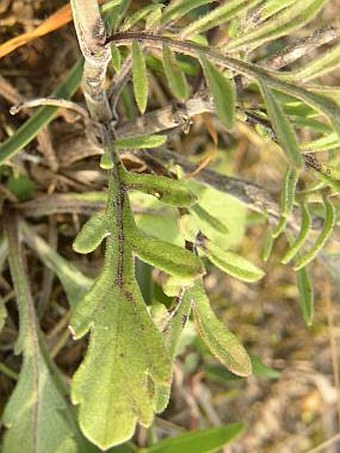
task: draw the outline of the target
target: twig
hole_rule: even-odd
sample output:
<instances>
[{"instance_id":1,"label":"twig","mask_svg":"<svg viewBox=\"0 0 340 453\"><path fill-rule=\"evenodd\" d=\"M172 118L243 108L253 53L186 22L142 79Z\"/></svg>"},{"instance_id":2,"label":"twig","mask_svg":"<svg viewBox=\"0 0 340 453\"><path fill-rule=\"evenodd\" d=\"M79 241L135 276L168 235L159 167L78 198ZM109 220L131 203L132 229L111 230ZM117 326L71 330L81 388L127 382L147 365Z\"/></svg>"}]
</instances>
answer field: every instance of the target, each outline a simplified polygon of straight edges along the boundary
<instances>
[{"instance_id":1,"label":"twig","mask_svg":"<svg viewBox=\"0 0 340 453\"><path fill-rule=\"evenodd\" d=\"M100 14L99 8L96 0L71 0L71 5L74 23L80 48L85 60L83 80L83 87L85 99L92 118L98 121L103 121L107 124L111 119L112 114L109 103L104 88L104 84L107 67L111 59L110 51L108 46L103 46L106 39L106 33L104 23Z\"/></svg>"},{"instance_id":2,"label":"twig","mask_svg":"<svg viewBox=\"0 0 340 453\"><path fill-rule=\"evenodd\" d=\"M12 106L10 110L11 115L15 115L24 109L30 108L39 107L43 105L58 107L72 110L78 113L82 117L86 120L89 120L89 114L87 110L78 104L74 102L60 98L41 97L43 98L38 98L26 101L21 102Z\"/></svg>"},{"instance_id":3,"label":"twig","mask_svg":"<svg viewBox=\"0 0 340 453\"><path fill-rule=\"evenodd\" d=\"M326 26L316 31L310 36L296 41L279 52L261 61L261 65L269 66L274 69L279 69L292 63L296 60L319 47L340 37L340 27Z\"/></svg>"}]
</instances>

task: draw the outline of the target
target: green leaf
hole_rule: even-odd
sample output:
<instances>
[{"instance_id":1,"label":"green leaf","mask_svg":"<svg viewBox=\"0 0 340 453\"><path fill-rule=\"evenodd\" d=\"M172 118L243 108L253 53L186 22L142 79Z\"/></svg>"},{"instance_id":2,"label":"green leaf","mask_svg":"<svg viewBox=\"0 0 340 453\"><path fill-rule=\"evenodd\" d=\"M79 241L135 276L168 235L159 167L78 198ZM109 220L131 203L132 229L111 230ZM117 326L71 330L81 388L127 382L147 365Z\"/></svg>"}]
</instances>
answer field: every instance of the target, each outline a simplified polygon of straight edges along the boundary
<instances>
[{"instance_id":1,"label":"green leaf","mask_svg":"<svg viewBox=\"0 0 340 453\"><path fill-rule=\"evenodd\" d=\"M263 241L261 253L261 257L264 262L268 261L271 255L274 243L274 239L272 231L272 229L268 226L266 231L265 232L265 236Z\"/></svg>"},{"instance_id":2,"label":"green leaf","mask_svg":"<svg viewBox=\"0 0 340 453\"><path fill-rule=\"evenodd\" d=\"M249 376L252 372L252 368L250 359L246 351L233 333L229 331L223 323L217 318L212 310L208 299L204 291L202 284L196 284L194 287L187 290L187 297L193 301L193 309L195 317L195 321L200 335L212 354L230 371L239 376Z\"/></svg>"},{"instance_id":3,"label":"green leaf","mask_svg":"<svg viewBox=\"0 0 340 453\"><path fill-rule=\"evenodd\" d=\"M269 378L273 379L277 379L281 377L281 372L278 370L270 367L264 364L260 358L256 356L251 356L251 360L253 372L254 377L255 376Z\"/></svg>"},{"instance_id":4,"label":"green leaf","mask_svg":"<svg viewBox=\"0 0 340 453\"><path fill-rule=\"evenodd\" d=\"M155 394L155 386L168 383L172 372L171 364L161 333L153 322L143 300L136 280L132 245L129 240L135 231L129 200L122 184L122 167L116 166L109 179L109 193L106 210L108 230L112 233L106 239L105 262L101 273L90 290L76 307L71 318L71 325L75 338L80 338L90 331L89 347L86 357L74 376L71 391L72 401L79 406L79 423L85 436L102 449L106 449L130 439L134 433L137 422L147 427L151 425L154 416Z\"/></svg>"},{"instance_id":5,"label":"green leaf","mask_svg":"<svg viewBox=\"0 0 340 453\"><path fill-rule=\"evenodd\" d=\"M262 270L243 257L232 252L222 250L209 241L205 241L204 248L203 247L204 252L210 261L219 268L225 272L245 282L254 282L260 280L265 274Z\"/></svg>"},{"instance_id":6,"label":"green leaf","mask_svg":"<svg viewBox=\"0 0 340 453\"><path fill-rule=\"evenodd\" d=\"M73 244L73 248L76 252L84 254L90 253L96 249L106 237L110 234L107 227L106 218L106 213L98 213L90 218L83 226L81 230L78 234Z\"/></svg>"},{"instance_id":7,"label":"green leaf","mask_svg":"<svg viewBox=\"0 0 340 453\"><path fill-rule=\"evenodd\" d=\"M16 196L19 200L24 201L30 199L35 189L35 185L32 179L27 175L22 174L17 176L11 175L8 179L6 183L6 188Z\"/></svg>"},{"instance_id":8,"label":"green leaf","mask_svg":"<svg viewBox=\"0 0 340 453\"><path fill-rule=\"evenodd\" d=\"M114 142L115 149L123 150L128 149L154 148L162 145L166 142L167 138L165 135L146 135L148 136L130 137L118 139Z\"/></svg>"},{"instance_id":9,"label":"green leaf","mask_svg":"<svg viewBox=\"0 0 340 453\"><path fill-rule=\"evenodd\" d=\"M289 166L286 171L284 176L281 190L280 205L280 212L281 216L278 224L272 232L273 239L279 236L285 228L286 226L288 216L290 215L293 209L293 205L295 196L295 191L299 176L297 171L293 168Z\"/></svg>"},{"instance_id":10,"label":"green leaf","mask_svg":"<svg viewBox=\"0 0 340 453\"><path fill-rule=\"evenodd\" d=\"M336 46L325 53L321 55L314 59L310 62L297 70L284 74L282 78L293 82L297 80L305 82L313 80L332 71L336 69L340 66L340 46Z\"/></svg>"},{"instance_id":11,"label":"green leaf","mask_svg":"<svg viewBox=\"0 0 340 453\"><path fill-rule=\"evenodd\" d=\"M298 258L294 267L294 270L300 270L312 261L323 247L331 235L334 227L335 221L335 209L332 203L328 198L324 197L323 201L325 210L325 218L323 227L313 247L305 254Z\"/></svg>"},{"instance_id":12,"label":"green leaf","mask_svg":"<svg viewBox=\"0 0 340 453\"><path fill-rule=\"evenodd\" d=\"M8 252L8 243L5 237L0 237L0 272L2 272L4 264L7 258Z\"/></svg>"},{"instance_id":13,"label":"green leaf","mask_svg":"<svg viewBox=\"0 0 340 453\"><path fill-rule=\"evenodd\" d=\"M182 30L181 35L182 38L186 37L194 33L200 33L207 30L217 26L230 20L234 17L241 13L245 13L251 8L260 2L260 0L231 0L226 3L214 9L197 20L191 23L186 27Z\"/></svg>"},{"instance_id":14,"label":"green leaf","mask_svg":"<svg viewBox=\"0 0 340 453\"><path fill-rule=\"evenodd\" d=\"M281 261L284 265L285 264L292 260L296 255L299 251L304 243L307 237L311 227L311 216L309 212L308 207L306 203L301 203L301 226L300 231L297 238L290 246L288 250Z\"/></svg>"},{"instance_id":15,"label":"green leaf","mask_svg":"<svg viewBox=\"0 0 340 453\"><path fill-rule=\"evenodd\" d=\"M128 16L125 20L121 27L121 31L124 32L128 31L130 29L136 24L147 16L151 15L154 11L159 11L159 5L155 4L150 4L146 6L141 8L140 8L134 13Z\"/></svg>"},{"instance_id":16,"label":"green leaf","mask_svg":"<svg viewBox=\"0 0 340 453\"><path fill-rule=\"evenodd\" d=\"M173 275L184 278L196 278L204 274L204 268L199 258L189 251L176 245L148 237L144 237L140 235L137 235L131 240L134 252L141 260L170 274Z\"/></svg>"},{"instance_id":17,"label":"green leaf","mask_svg":"<svg viewBox=\"0 0 340 453\"><path fill-rule=\"evenodd\" d=\"M20 451L24 445L26 453L43 452L76 452L80 451L75 438L75 423L70 416L71 410L57 385L41 352L38 347L26 352L18 383L6 407L3 417L3 423L8 429L5 436L2 452L9 453Z\"/></svg>"},{"instance_id":18,"label":"green leaf","mask_svg":"<svg viewBox=\"0 0 340 453\"><path fill-rule=\"evenodd\" d=\"M296 274L297 280L297 285L299 292L299 297L300 305L303 317L304 320L307 326L311 326L313 322L314 310L314 297L312 284L306 268L301 268L303 269L298 270Z\"/></svg>"},{"instance_id":19,"label":"green leaf","mask_svg":"<svg viewBox=\"0 0 340 453\"><path fill-rule=\"evenodd\" d=\"M61 453L65 451L72 452L87 451L82 443L80 434L72 417L72 409L68 405L64 396L61 383L46 351L38 325L26 270L23 251L19 238L18 220L15 216L6 220L5 231L9 246L9 263L18 305L20 324L20 334L16 346L16 352L22 351L24 356L22 367L17 385L6 406L3 417L3 423L7 427L2 452L9 453L19 451L24 447L25 452L30 453L55 451Z\"/></svg>"},{"instance_id":20,"label":"green leaf","mask_svg":"<svg viewBox=\"0 0 340 453\"><path fill-rule=\"evenodd\" d=\"M146 65L144 56L143 51L138 41L133 41L132 48L132 59L133 63L132 70L132 75L134 94L136 101L138 107L141 114L144 114L147 106L148 94L148 86L146 69Z\"/></svg>"},{"instance_id":21,"label":"green leaf","mask_svg":"<svg viewBox=\"0 0 340 453\"><path fill-rule=\"evenodd\" d=\"M232 40L222 49L227 52L243 49L253 50L259 46L267 42L289 34L293 31L300 28L314 18L327 2L329 0L296 0L282 12L280 12L256 27L255 27L253 31L245 34L239 38Z\"/></svg>"},{"instance_id":22,"label":"green leaf","mask_svg":"<svg viewBox=\"0 0 340 453\"><path fill-rule=\"evenodd\" d=\"M189 298L185 296L176 297L177 302L168 315L169 319L168 321L162 330L164 336L165 342L170 358L174 361L177 354L177 351L181 336L191 312L191 302ZM161 413L164 411L168 404L170 397L172 381L172 376L168 383L156 386L156 396L155 409L156 413Z\"/></svg>"},{"instance_id":23,"label":"green leaf","mask_svg":"<svg viewBox=\"0 0 340 453\"><path fill-rule=\"evenodd\" d=\"M184 433L173 437L166 438L155 445L146 449L140 451L144 453L181 453L185 452L206 453L211 453L219 451L222 447L231 441L241 433L243 429L243 424L233 424L230 425Z\"/></svg>"},{"instance_id":24,"label":"green leaf","mask_svg":"<svg viewBox=\"0 0 340 453\"><path fill-rule=\"evenodd\" d=\"M207 5L215 0L182 0L175 3L173 2L165 9L161 20L163 24L170 22L173 22L184 16L186 14L196 8Z\"/></svg>"},{"instance_id":25,"label":"green leaf","mask_svg":"<svg viewBox=\"0 0 340 453\"><path fill-rule=\"evenodd\" d=\"M301 168L303 163L296 135L280 104L277 102L273 93L267 86L265 82L260 79L258 80L264 99L265 99L268 115L272 121L274 130L279 144L286 154L289 162L296 168Z\"/></svg>"},{"instance_id":26,"label":"green leaf","mask_svg":"<svg viewBox=\"0 0 340 453\"><path fill-rule=\"evenodd\" d=\"M265 21L272 16L288 6L289 6L296 2L296 0L267 0L259 9L255 11L256 15L260 18L261 23Z\"/></svg>"},{"instance_id":27,"label":"green leaf","mask_svg":"<svg viewBox=\"0 0 340 453\"><path fill-rule=\"evenodd\" d=\"M232 129L234 124L235 106L235 89L231 81L224 76L218 69L201 54L200 59L204 73L206 79L213 98L217 113L222 121L228 129Z\"/></svg>"},{"instance_id":28,"label":"green leaf","mask_svg":"<svg viewBox=\"0 0 340 453\"><path fill-rule=\"evenodd\" d=\"M164 44L163 47L163 63L165 74L171 90L175 97L176 97L180 100L185 100L188 96L188 88L185 76L178 66L175 56L170 47Z\"/></svg>"},{"instance_id":29,"label":"green leaf","mask_svg":"<svg viewBox=\"0 0 340 453\"><path fill-rule=\"evenodd\" d=\"M139 174L127 172L124 177L125 183L133 189L139 190L145 193L151 194L166 204L184 207L188 207L195 203L197 199L195 195L186 187L183 181L171 179L167 177L144 174Z\"/></svg>"},{"instance_id":30,"label":"green leaf","mask_svg":"<svg viewBox=\"0 0 340 453\"><path fill-rule=\"evenodd\" d=\"M131 438L138 422L145 426L150 426L153 419L153 404L154 396L150 384L167 383L170 377L171 368L161 334L154 325L147 311L137 286L131 282L119 288L112 277L115 269L107 268L98 279L92 289L78 305L71 322L76 338L84 335L89 327L91 331L90 344L86 359L75 374L72 385L72 402L79 405L79 420L83 433L94 443L104 449L121 443Z\"/></svg>"},{"instance_id":31,"label":"green leaf","mask_svg":"<svg viewBox=\"0 0 340 453\"><path fill-rule=\"evenodd\" d=\"M158 28L161 22L163 5L155 5L155 9L150 13L146 19L145 26L145 31L153 31L153 30Z\"/></svg>"},{"instance_id":32,"label":"green leaf","mask_svg":"<svg viewBox=\"0 0 340 453\"><path fill-rule=\"evenodd\" d=\"M200 204L196 203L197 204L193 205L190 209L194 214L199 219L200 223L204 223L207 227L208 229L210 228L214 229L217 233L224 235L229 234L229 230L227 226L223 223L216 217L212 215L201 206Z\"/></svg>"},{"instance_id":33,"label":"green leaf","mask_svg":"<svg viewBox=\"0 0 340 453\"><path fill-rule=\"evenodd\" d=\"M192 179L187 181L187 187L197 196L199 204L208 214L226 227L230 231L228 235L220 233L203 219L201 215L200 219L195 213L196 218L195 220L202 233L210 239L217 246L224 249L235 247L242 241L245 231L247 215L247 209L241 202L225 192L220 191L210 186L198 182ZM197 206L193 204L190 209L192 212L192 207ZM226 190L230 191L226 185Z\"/></svg>"},{"instance_id":34,"label":"green leaf","mask_svg":"<svg viewBox=\"0 0 340 453\"><path fill-rule=\"evenodd\" d=\"M111 62L113 67L116 72L119 72L121 68L121 56L120 52L118 48L115 44L111 44Z\"/></svg>"},{"instance_id":35,"label":"green leaf","mask_svg":"<svg viewBox=\"0 0 340 453\"><path fill-rule=\"evenodd\" d=\"M0 145L0 166L33 140L42 128L49 124L53 119L58 111L57 107L45 106L38 109L15 133ZM83 71L83 61L81 58L74 66L60 85L52 94L53 97L67 99L71 97L80 84Z\"/></svg>"},{"instance_id":36,"label":"green leaf","mask_svg":"<svg viewBox=\"0 0 340 453\"><path fill-rule=\"evenodd\" d=\"M1 295L0 296L0 332L1 332L5 324L7 315L7 312L5 303Z\"/></svg>"}]
</instances>

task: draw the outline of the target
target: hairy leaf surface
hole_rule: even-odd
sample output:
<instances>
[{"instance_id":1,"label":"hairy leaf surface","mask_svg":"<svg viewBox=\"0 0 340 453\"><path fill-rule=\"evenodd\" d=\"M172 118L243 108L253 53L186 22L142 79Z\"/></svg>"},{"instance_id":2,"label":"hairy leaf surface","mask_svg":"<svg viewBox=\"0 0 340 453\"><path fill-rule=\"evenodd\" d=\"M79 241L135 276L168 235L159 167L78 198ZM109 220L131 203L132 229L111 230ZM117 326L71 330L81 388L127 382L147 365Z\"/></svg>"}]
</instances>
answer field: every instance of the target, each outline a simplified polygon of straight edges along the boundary
<instances>
[{"instance_id":1,"label":"hairy leaf surface","mask_svg":"<svg viewBox=\"0 0 340 453\"><path fill-rule=\"evenodd\" d=\"M201 284L196 284L195 286L187 290L187 297L192 300L196 324L200 335L213 355L229 370L235 374L241 376L249 376L252 372L252 368L250 359L246 351L233 333L229 331L225 325L218 319L211 308L209 301Z\"/></svg>"}]
</instances>

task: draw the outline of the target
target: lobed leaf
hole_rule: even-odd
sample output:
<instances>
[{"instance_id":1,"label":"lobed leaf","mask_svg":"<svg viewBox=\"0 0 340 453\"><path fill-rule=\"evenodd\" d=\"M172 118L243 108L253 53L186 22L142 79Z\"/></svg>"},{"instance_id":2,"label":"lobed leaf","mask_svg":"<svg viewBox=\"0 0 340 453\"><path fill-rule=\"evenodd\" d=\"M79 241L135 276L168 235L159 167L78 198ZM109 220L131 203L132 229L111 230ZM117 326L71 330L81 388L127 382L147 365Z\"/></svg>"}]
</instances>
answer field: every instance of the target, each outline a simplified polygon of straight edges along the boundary
<instances>
[{"instance_id":1,"label":"lobed leaf","mask_svg":"<svg viewBox=\"0 0 340 453\"><path fill-rule=\"evenodd\" d=\"M134 94L138 108L141 114L144 114L147 106L148 94L148 86L146 68L145 58L141 47L138 41L133 41L132 46L132 75Z\"/></svg>"},{"instance_id":2,"label":"lobed leaf","mask_svg":"<svg viewBox=\"0 0 340 453\"><path fill-rule=\"evenodd\" d=\"M174 437L169 437L148 448L143 450L143 453L182 453L191 451L197 453L210 453L220 451L223 447L225 445L237 437L243 430L243 424L232 424L230 425L217 427L180 434Z\"/></svg>"},{"instance_id":3,"label":"lobed leaf","mask_svg":"<svg viewBox=\"0 0 340 453\"><path fill-rule=\"evenodd\" d=\"M83 226L81 230L78 234L73 244L73 249L78 253L87 254L95 250L101 243L104 239L106 237L110 234L108 230L106 218L106 213L98 213L91 217Z\"/></svg>"},{"instance_id":4,"label":"lobed leaf","mask_svg":"<svg viewBox=\"0 0 340 453\"><path fill-rule=\"evenodd\" d=\"M264 276L264 272L259 268L249 261L243 257L232 252L227 252L218 248L211 241L207 241L204 245L204 252L210 261L219 268L228 274L241 280L247 282L254 282L260 280Z\"/></svg>"},{"instance_id":5,"label":"lobed leaf","mask_svg":"<svg viewBox=\"0 0 340 453\"><path fill-rule=\"evenodd\" d=\"M152 388L154 385L168 383L171 373L171 365L160 333L154 324L141 297L138 286L134 283L128 282L120 289L112 277L112 269L106 267L91 290L77 307L71 322L76 338L85 335L87 328L91 330L90 343L86 358L77 371L73 379L71 396L74 404L79 404L79 423L84 434L95 444L105 449L131 439L138 421L144 426L151 426L154 414L154 396Z\"/></svg>"},{"instance_id":6,"label":"lobed leaf","mask_svg":"<svg viewBox=\"0 0 340 453\"><path fill-rule=\"evenodd\" d=\"M175 56L170 47L164 44L163 47L163 63L165 74L171 90L175 97L176 97L180 100L185 100L188 96L188 88L185 76L178 66Z\"/></svg>"},{"instance_id":7,"label":"lobed leaf","mask_svg":"<svg viewBox=\"0 0 340 453\"><path fill-rule=\"evenodd\" d=\"M280 104L277 102L273 93L267 86L265 82L259 79L259 83L263 96L265 100L268 114L272 122L274 130L276 134L278 142L285 152L290 163L297 168L301 168L303 163L296 135Z\"/></svg>"},{"instance_id":8,"label":"lobed leaf","mask_svg":"<svg viewBox=\"0 0 340 453\"><path fill-rule=\"evenodd\" d=\"M314 245L310 250L310 251L298 258L293 269L297 271L303 268L312 261L323 247L329 238L333 230L335 222L335 209L332 203L328 198L324 197L323 199L325 212L325 218L323 227Z\"/></svg>"},{"instance_id":9,"label":"lobed leaf","mask_svg":"<svg viewBox=\"0 0 340 453\"><path fill-rule=\"evenodd\" d=\"M224 76L214 65L201 54L200 59L206 80L212 95L217 113L222 121L228 129L232 129L234 124L235 108L235 97L236 99L235 89L231 81Z\"/></svg>"},{"instance_id":10,"label":"lobed leaf","mask_svg":"<svg viewBox=\"0 0 340 453\"><path fill-rule=\"evenodd\" d=\"M215 315L211 307L202 285L197 283L192 288L188 289L186 297L192 300L195 321L200 335L212 354L229 370L233 373L239 376L249 376L252 372L252 368L250 359L246 351L234 334L229 331L226 327Z\"/></svg>"},{"instance_id":11,"label":"lobed leaf","mask_svg":"<svg viewBox=\"0 0 340 453\"><path fill-rule=\"evenodd\" d=\"M300 231L296 239L290 246L288 250L281 261L284 265L285 264L292 260L296 255L299 251L304 243L307 237L311 227L311 216L306 203L301 203L301 226Z\"/></svg>"},{"instance_id":12,"label":"lobed leaf","mask_svg":"<svg viewBox=\"0 0 340 453\"><path fill-rule=\"evenodd\" d=\"M314 297L312 284L306 268L304 267L297 271L296 275L297 279L297 285L299 292L299 297L300 305L303 317L304 320L307 326L311 326L313 322L314 310Z\"/></svg>"}]
</instances>

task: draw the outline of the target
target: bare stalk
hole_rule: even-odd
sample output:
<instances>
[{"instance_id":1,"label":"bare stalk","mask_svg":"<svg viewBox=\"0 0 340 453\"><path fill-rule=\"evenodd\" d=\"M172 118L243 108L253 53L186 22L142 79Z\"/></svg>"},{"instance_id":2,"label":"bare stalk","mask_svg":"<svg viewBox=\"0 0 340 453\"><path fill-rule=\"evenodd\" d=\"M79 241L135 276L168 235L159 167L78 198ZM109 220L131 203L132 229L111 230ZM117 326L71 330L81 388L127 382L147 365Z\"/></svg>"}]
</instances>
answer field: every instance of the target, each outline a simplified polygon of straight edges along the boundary
<instances>
[{"instance_id":1,"label":"bare stalk","mask_svg":"<svg viewBox=\"0 0 340 453\"><path fill-rule=\"evenodd\" d=\"M104 45L106 38L106 33L104 23L100 14L99 8L96 0L71 0L71 5L74 23L80 48L85 60L83 80L83 89L86 102L92 118L100 122L108 123L111 119L112 114L104 88L105 77L108 64L111 58L110 54L109 47Z\"/></svg>"}]
</instances>

